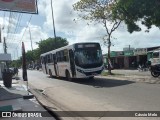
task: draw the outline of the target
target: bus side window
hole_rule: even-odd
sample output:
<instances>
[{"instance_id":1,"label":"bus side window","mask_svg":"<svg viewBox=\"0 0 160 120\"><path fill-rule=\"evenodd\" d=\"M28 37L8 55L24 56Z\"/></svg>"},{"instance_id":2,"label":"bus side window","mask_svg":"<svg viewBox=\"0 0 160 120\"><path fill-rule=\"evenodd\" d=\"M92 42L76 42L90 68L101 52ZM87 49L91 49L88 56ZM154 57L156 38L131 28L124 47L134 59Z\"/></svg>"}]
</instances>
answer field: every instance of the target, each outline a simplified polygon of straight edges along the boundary
<instances>
[{"instance_id":1,"label":"bus side window","mask_svg":"<svg viewBox=\"0 0 160 120\"><path fill-rule=\"evenodd\" d=\"M57 63L56 56L57 55L53 54L52 57L54 63Z\"/></svg>"},{"instance_id":2,"label":"bus side window","mask_svg":"<svg viewBox=\"0 0 160 120\"><path fill-rule=\"evenodd\" d=\"M64 61L63 58L64 54L63 51L59 51L58 53L57 51L57 61L60 62Z\"/></svg>"},{"instance_id":3,"label":"bus side window","mask_svg":"<svg viewBox=\"0 0 160 120\"><path fill-rule=\"evenodd\" d=\"M64 51L61 51L61 60L63 63L64 59Z\"/></svg>"},{"instance_id":4,"label":"bus side window","mask_svg":"<svg viewBox=\"0 0 160 120\"><path fill-rule=\"evenodd\" d=\"M57 62L59 62L59 52L56 52Z\"/></svg>"},{"instance_id":5,"label":"bus side window","mask_svg":"<svg viewBox=\"0 0 160 120\"><path fill-rule=\"evenodd\" d=\"M53 61L52 54L49 55L50 59L50 63L54 62Z\"/></svg>"},{"instance_id":6,"label":"bus side window","mask_svg":"<svg viewBox=\"0 0 160 120\"><path fill-rule=\"evenodd\" d=\"M64 50L60 51L56 53L57 58L57 62L63 62L68 61L68 50Z\"/></svg>"},{"instance_id":7,"label":"bus side window","mask_svg":"<svg viewBox=\"0 0 160 120\"><path fill-rule=\"evenodd\" d=\"M42 57L42 64L44 64L44 57Z\"/></svg>"},{"instance_id":8,"label":"bus side window","mask_svg":"<svg viewBox=\"0 0 160 120\"><path fill-rule=\"evenodd\" d=\"M40 57L41 63L42 65L43 63L43 57Z\"/></svg>"},{"instance_id":9,"label":"bus side window","mask_svg":"<svg viewBox=\"0 0 160 120\"><path fill-rule=\"evenodd\" d=\"M48 56L47 54L46 58L47 56L47 63L49 63Z\"/></svg>"},{"instance_id":10,"label":"bus side window","mask_svg":"<svg viewBox=\"0 0 160 120\"><path fill-rule=\"evenodd\" d=\"M50 63L51 62L50 55L47 55L47 62Z\"/></svg>"},{"instance_id":11,"label":"bus side window","mask_svg":"<svg viewBox=\"0 0 160 120\"><path fill-rule=\"evenodd\" d=\"M62 56L62 51L59 52L59 58L61 63L63 61L62 58L63 54Z\"/></svg>"},{"instance_id":12,"label":"bus side window","mask_svg":"<svg viewBox=\"0 0 160 120\"><path fill-rule=\"evenodd\" d=\"M44 56L44 62L46 65L47 61L47 56Z\"/></svg>"},{"instance_id":13,"label":"bus side window","mask_svg":"<svg viewBox=\"0 0 160 120\"><path fill-rule=\"evenodd\" d=\"M68 56L68 50L66 48L64 51L64 61L69 61Z\"/></svg>"},{"instance_id":14,"label":"bus side window","mask_svg":"<svg viewBox=\"0 0 160 120\"><path fill-rule=\"evenodd\" d=\"M50 53L48 56L49 56L49 63L53 62L52 61L52 58Z\"/></svg>"}]
</instances>

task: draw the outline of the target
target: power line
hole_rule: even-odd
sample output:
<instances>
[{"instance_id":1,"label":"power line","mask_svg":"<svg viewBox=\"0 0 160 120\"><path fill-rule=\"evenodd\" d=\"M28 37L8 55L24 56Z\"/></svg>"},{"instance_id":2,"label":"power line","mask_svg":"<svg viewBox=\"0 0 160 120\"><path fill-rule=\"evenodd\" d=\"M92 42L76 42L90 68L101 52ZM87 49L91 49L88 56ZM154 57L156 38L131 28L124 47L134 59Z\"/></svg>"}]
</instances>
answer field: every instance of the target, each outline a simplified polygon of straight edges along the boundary
<instances>
[{"instance_id":1,"label":"power line","mask_svg":"<svg viewBox=\"0 0 160 120\"><path fill-rule=\"evenodd\" d=\"M5 38L8 38L8 35L10 30L11 18L11 12L9 12L9 20L7 32L7 37Z\"/></svg>"},{"instance_id":2,"label":"power line","mask_svg":"<svg viewBox=\"0 0 160 120\"><path fill-rule=\"evenodd\" d=\"M14 48L17 50L17 57L18 57L18 46L21 45L22 40L23 41L23 37L24 37L24 35L28 27L29 27L30 22L32 18L32 15L30 16L30 19L29 18L28 25L26 26L25 30L21 38L21 40L19 41L19 45L17 45L17 47ZM19 24L17 24L14 32L14 34L16 33L16 28L18 28L18 26L20 26L20 22L19 22ZM21 16L20 20L17 21L21 21L22 18L22 16ZM39 2L39 0L37 0L37 4ZM22 14L23 15L23 14ZM15 40L15 39L14 40Z\"/></svg>"},{"instance_id":3,"label":"power line","mask_svg":"<svg viewBox=\"0 0 160 120\"><path fill-rule=\"evenodd\" d=\"M20 26L21 18L22 20L23 13L19 13L18 19L16 25L16 26L13 33L11 38L13 38L9 40L11 41L12 39L14 42L15 38L15 35L18 31L18 27Z\"/></svg>"},{"instance_id":4,"label":"power line","mask_svg":"<svg viewBox=\"0 0 160 120\"><path fill-rule=\"evenodd\" d=\"M32 18L32 15L31 15L29 20L28 23L27 27L26 27L24 32L19 43L20 45L23 40L24 35L29 25ZM18 47L19 46L15 47L18 48Z\"/></svg>"},{"instance_id":5,"label":"power line","mask_svg":"<svg viewBox=\"0 0 160 120\"><path fill-rule=\"evenodd\" d=\"M17 50L18 50L19 45L21 45L21 43L23 40L24 34L25 34L27 29L29 26L30 22L32 18L32 15L31 15L28 22L27 26L25 27L25 31L24 31L22 36L20 40L18 45L16 46L18 47L14 47L16 51ZM18 21L16 27L18 28L20 26L20 22L22 18L23 13L19 18L19 21L18 19L19 22ZM18 31L15 29L14 33L16 33ZM14 40L15 40L15 39L14 38ZM17 53L18 53L18 52L17 51ZM18 55L17 56L18 58Z\"/></svg>"},{"instance_id":6,"label":"power line","mask_svg":"<svg viewBox=\"0 0 160 120\"><path fill-rule=\"evenodd\" d=\"M8 37L7 43L8 43L12 42L10 41L13 40L14 42L15 38L14 34L16 34L18 26L19 26L21 19L23 14L21 12L20 14L14 13L16 14L11 14L9 23L11 24L11 22L14 26L13 27L11 26L10 28L10 24L8 27L9 31L8 30L7 39ZM16 24L12 23L13 21L14 23L14 19L15 21L18 17L17 23L16 21ZM12 47L12 44L8 44L8 46ZM12 39L10 39L8 38L11 37ZM13 29L15 30L10 30ZM13 33L13 31L14 31L14 32ZM11 51L12 51L12 50L11 49Z\"/></svg>"},{"instance_id":7,"label":"power line","mask_svg":"<svg viewBox=\"0 0 160 120\"><path fill-rule=\"evenodd\" d=\"M29 26L30 22L32 18L32 15L31 15L29 20L28 23L28 24L22 36L20 44L22 41L24 40L22 40L26 31Z\"/></svg>"},{"instance_id":8,"label":"power line","mask_svg":"<svg viewBox=\"0 0 160 120\"><path fill-rule=\"evenodd\" d=\"M3 25L2 28L3 30L5 28L5 21L4 23L5 19L5 15L6 11L4 11L3 19L3 23L4 27Z\"/></svg>"}]
</instances>

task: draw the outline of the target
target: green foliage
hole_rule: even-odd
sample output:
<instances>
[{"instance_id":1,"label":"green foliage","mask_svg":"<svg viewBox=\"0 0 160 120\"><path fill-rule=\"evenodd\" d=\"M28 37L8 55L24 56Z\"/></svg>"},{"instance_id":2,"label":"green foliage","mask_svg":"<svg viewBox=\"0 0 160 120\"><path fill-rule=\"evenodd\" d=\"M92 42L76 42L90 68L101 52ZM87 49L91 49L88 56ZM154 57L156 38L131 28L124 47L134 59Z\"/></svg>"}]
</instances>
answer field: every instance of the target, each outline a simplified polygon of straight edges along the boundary
<instances>
[{"instance_id":1,"label":"green foliage","mask_svg":"<svg viewBox=\"0 0 160 120\"><path fill-rule=\"evenodd\" d=\"M33 51L33 58L34 60L38 60L40 57L40 52L39 48L35 49Z\"/></svg>"},{"instance_id":2,"label":"green foliage","mask_svg":"<svg viewBox=\"0 0 160 120\"><path fill-rule=\"evenodd\" d=\"M56 39L54 38L49 38L45 40L41 41L38 43L37 43L39 47L39 53L41 54L55 49L68 45L68 41L65 39L60 37L56 37Z\"/></svg>"},{"instance_id":3,"label":"green foliage","mask_svg":"<svg viewBox=\"0 0 160 120\"><path fill-rule=\"evenodd\" d=\"M19 60L14 60L10 63L10 67L19 67L17 68L21 67L21 58L17 59Z\"/></svg>"},{"instance_id":4,"label":"green foliage","mask_svg":"<svg viewBox=\"0 0 160 120\"><path fill-rule=\"evenodd\" d=\"M158 27L160 27L160 0L118 0L118 1L114 10L113 11L114 14L116 19L123 19L124 21L127 25L128 30L131 34L134 31L139 31L142 29L137 24L138 21L141 21L142 24L146 26L148 30L150 29L152 25L154 25Z\"/></svg>"},{"instance_id":5,"label":"green foliage","mask_svg":"<svg viewBox=\"0 0 160 120\"><path fill-rule=\"evenodd\" d=\"M29 61L34 61L40 58L40 52L38 47L36 50L35 48L32 52L31 50L26 52L26 60Z\"/></svg>"},{"instance_id":6,"label":"green foliage","mask_svg":"<svg viewBox=\"0 0 160 120\"><path fill-rule=\"evenodd\" d=\"M81 17L87 20L101 21L106 20L111 21L109 22L114 22L114 18L113 20L114 17L112 15L112 10L114 6L117 3L113 1L115 0L81 0L79 1L73 5L74 10L81 12L83 12L83 14L79 14L80 16Z\"/></svg>"},{"instance_id":7,"label":"green foliage","mask_svg":"<svg viewBox=\"0 0 160 120\"><path fill-rule=\"evenodd\" d=\"M74 10L78 11L80 17L86 20L88 20L100 23L102 24L106 31L106 34L103 39L105 46L107 43L108 47L108 59L110 59L110 54L111 40L111 36L114 31L118 28L121 22L121 21L120 17L118 20L117 14L112 14L112 13L115 8L117 3L116 0L81 0L79 1L73 5ZM109 64L108 62L109 67L108 72L109 70L109 74L111 74L111 69ZM108 22L111 25L109 26L108 27ZM107 38L104 38L106 37L107 35Z\"/></svg>"},{"instance_id":8,"label":"green foliage","mask_svg":"<svg viewBox=\"0 0 160 120\"><path fill-rule=\"evenodd\" d=\"M59 37L55 38L57 39L53 38L49 38L45 40L41 41L38 43L37 43L39 47L40 48L34 49L32 52L31 50L26 52L26 60L27 64L31 63L32 61L36 62L34 61L38 62L40 59L40 54L56 49L64 46L68 45L68 41L66 39ZM13 67L15 66L20 67L22 63L22 57L17 60L15 60L11 62L11 66Z\"/></svg>"},{"instance_id":9,"label":"green foliage","mask_svg":"<svg viewBox=\"0 0 160 120\"><path fill-rule=\"evenodd\" d=\"M34 59L34 50L33 52L31 51L27 51L26 54L26 61L33 61Z\"/></svg>"}]
</instances>

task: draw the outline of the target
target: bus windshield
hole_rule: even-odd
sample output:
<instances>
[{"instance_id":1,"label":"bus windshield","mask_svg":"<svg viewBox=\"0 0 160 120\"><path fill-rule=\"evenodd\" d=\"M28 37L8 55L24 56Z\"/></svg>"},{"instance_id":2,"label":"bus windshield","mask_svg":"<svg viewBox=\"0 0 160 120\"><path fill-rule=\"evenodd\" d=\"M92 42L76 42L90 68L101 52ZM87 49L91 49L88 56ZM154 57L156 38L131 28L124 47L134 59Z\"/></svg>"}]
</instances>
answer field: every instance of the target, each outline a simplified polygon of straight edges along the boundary
<instances>
[{"instance_id":1,"label":"bus windshield","mask_svg":"<svg viewBox=\"0 0 160 120\"><path fill-rule=\"evenodd\" d=\"M153 58L159 58L159 52L154 52L153 54Z\"/></svg>"},{"instance_id":2,"label":"bus windshield","mask_svg":"<svg viewBox=\"0 0 160 120\"><path fill-rule=\"evenodd\" d=\"M75 61L76 65L84 68L89 67L89 68L101 66L102 64L102 53L100 49L94 48L86 48L88 49L83 48L85 49L80 49L75 51Z\"/></svg>"}]
</instances>

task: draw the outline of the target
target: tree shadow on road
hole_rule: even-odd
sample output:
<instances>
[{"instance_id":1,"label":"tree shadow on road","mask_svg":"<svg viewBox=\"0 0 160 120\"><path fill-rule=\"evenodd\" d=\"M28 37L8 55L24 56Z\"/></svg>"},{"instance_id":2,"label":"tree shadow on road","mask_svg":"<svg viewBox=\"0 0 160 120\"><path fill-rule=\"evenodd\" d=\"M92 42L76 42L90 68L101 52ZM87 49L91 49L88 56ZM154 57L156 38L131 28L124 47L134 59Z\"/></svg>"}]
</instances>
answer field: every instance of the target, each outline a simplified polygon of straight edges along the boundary
<instances>
[{"instance_id":1,"label":"tree shadow on road","mask_svg":"<svg viewBox=\"0 0 160 120\"><path fill-rule=\"evenodd\" d=\"M70 82L71 82L79 84L87 85L92 86L96 88L109 87L115 87L125 85L131 84L136 82L125 80L117 80L113 79L99 78L95 78L93 79L74 79L71 81L67 81ZM66 81L66 79L64 78L55 78L57 79Z\"/></svg>"},{"instance_id":2,"label":"tree shadow on road","mask_svg":"<svg viewBox=\"0 0 160 120\"><path fill-rule=\"evenodd\" d=\"M136 82L125 80L120 80L110 79L100 78L96 78L93 80L89 80L85 79L87 80L84 79L80 80L80 79L73 81L75 83L87 85L93 86L97 88L108 87L115 87L125 85L131 84Z\"/></svg>"}]
</instances>

